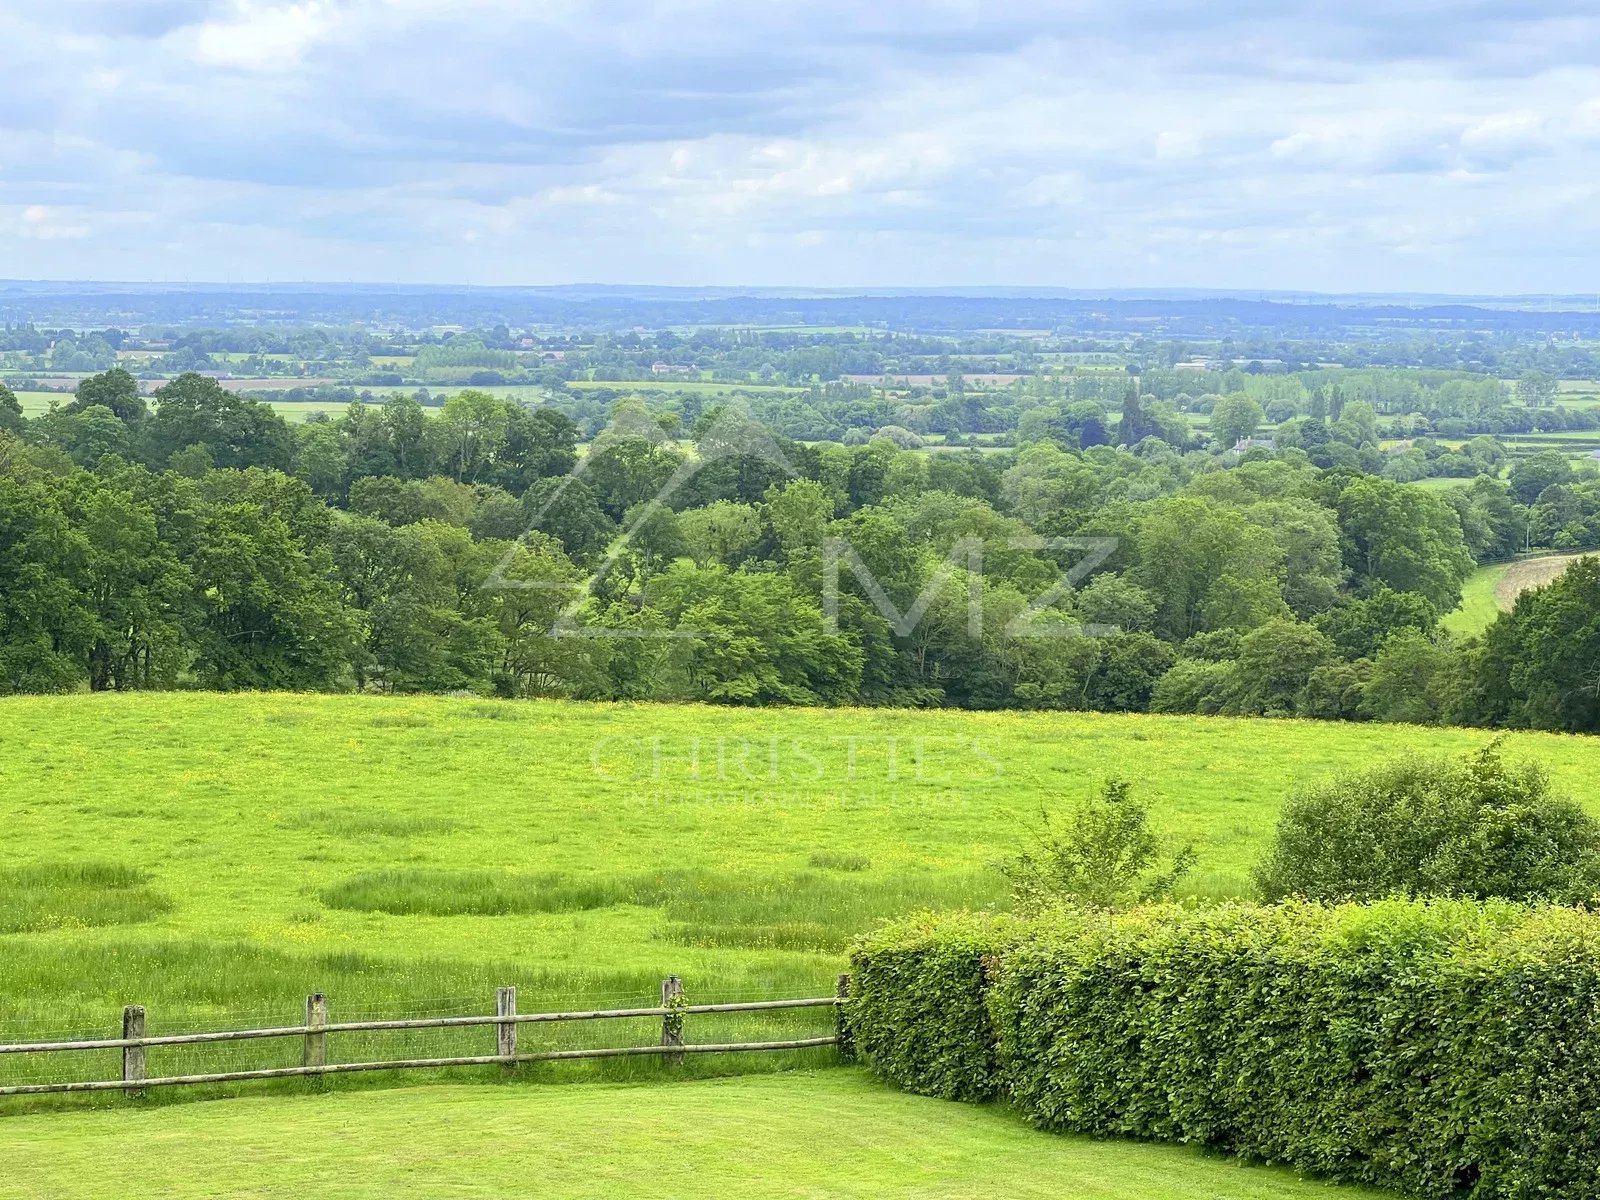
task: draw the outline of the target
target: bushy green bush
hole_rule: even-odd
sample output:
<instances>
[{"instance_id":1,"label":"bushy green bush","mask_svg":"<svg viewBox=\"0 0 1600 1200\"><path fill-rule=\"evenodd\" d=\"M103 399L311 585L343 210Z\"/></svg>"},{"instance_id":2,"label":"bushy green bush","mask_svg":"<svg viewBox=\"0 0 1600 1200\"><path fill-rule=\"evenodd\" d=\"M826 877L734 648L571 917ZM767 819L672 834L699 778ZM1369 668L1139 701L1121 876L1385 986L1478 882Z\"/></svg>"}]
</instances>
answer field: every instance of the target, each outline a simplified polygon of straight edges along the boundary
<instances>
[{"instance_id":1,"label":"bushy green bush","mask_svg":"<svg viewBox=\"0 0 1600 1200\"><path fill-rule=\"evenodd\" d=\"M1371 899L1394 895L1502 898L1528 902L1588 903L1600 892L1600 824L1568 798L1552 793L1545 773L1535 764L1506 765L1496 743L1460 759L1410 757L1306 787L1291 795L1267 857L1257 866L1256 877L1263 899L1276 900L1291 896L1328 901Z\"/></svg>"},{"instance_id":2,"label":"bushy green bush","mask_svg":"<svg viewBox=\"0 0 1600 1200\"><path fill-rule=\"evenodd\" d=\"M957 1100L980 1100L992 1097L997 1081L994 1038L985 1006L987 963L1006 941L1010 922L1004 917L957 914L936 917L922 913L885 925L855 947L846 1022L855 1054L907 1091Z\"/></svg>"},{"instance_id":3,"label":"bushy green bush","mask_svg":"<svg viewBox=\"0 0 1600 1200\"><path fill-rule=\"evenodd\" d=\"M1063 821L1044 811L1034 847L1003 863L1001 869L1011 882L1013 905L1020 914L1035 915L1062 906L1110 909L1166 899L1191 868L1196 854L1192 846L1182 847L1164 868L1161 864L1161 840L1149 826L1150 803L1136 798L1127 780L1108 779L1099 792L1076 805Z\"/></svg>"},{"instance_id":4,"label":"bushy green bush","mask_svg":"<svg viewBox=\"0 0 1600 1200\"><path fill-rule=\"evenodd\" d=\"M1043 921L996 924L959 916L902 924L863 941L854 958L863 989L849 1011L852 1026L871 1029L869 1062L904 1087L963 1099L1005 1094L1030 1120L1049 1130L1194 1143L1419 1196L1479 1200L1583 1200L1600 1194L1600 917L1575 910L1493 902L1389 900L1370 905L1142 909L1125 913L1059 911Z\"/></svg>"}]
</instances>

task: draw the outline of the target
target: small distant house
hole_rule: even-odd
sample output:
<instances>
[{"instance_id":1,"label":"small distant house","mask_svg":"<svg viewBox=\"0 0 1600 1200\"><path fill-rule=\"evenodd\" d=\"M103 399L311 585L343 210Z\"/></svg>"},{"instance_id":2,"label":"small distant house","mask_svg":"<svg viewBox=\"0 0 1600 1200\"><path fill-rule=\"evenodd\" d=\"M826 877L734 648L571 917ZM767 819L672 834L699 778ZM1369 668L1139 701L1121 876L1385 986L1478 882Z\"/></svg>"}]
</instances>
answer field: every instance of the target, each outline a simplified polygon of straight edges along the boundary
<instances>
[{"instance_id":1,"label":"small distant house","mask_svg":"<svg viewBox=\"0 0 1600 1200\"><path fill-rule=\"evenodd\" d=\"M1247 437L1238 439L1233 450L1242 453L1257 449L1271 451L1275 451L1277 447L1275 438L1269 437Z\"/></svg>"},{"instance_id":2,"label":"small distant house","mask_svg":"<svg viewBox=\"0 0 1600 1200\"><path fill-rule=\"evenodd\" d=\"M652 374L656 376L683 375L698 374L699 368L693 364L685 366L658 361L652 364L651 369Z\"/></svg>"},{"instance_id":3,"label":"small distant house","mask_svg":"<svg viewBox=\"0 0 1600 1200\"><path fill-rule=\"evenodd\" d=\"M1590 458L1594 460L1600 461L1600 449L1596 449L1590 453Z\"/></svg>"}]
</instances>

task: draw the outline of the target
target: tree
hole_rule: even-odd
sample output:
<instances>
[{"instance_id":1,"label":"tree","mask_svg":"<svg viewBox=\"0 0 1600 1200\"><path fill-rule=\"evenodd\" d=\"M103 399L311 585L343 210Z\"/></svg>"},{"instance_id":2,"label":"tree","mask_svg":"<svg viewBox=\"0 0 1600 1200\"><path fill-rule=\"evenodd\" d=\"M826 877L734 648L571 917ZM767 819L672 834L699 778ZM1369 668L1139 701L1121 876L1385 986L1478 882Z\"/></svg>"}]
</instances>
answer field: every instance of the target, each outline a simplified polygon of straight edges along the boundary
<instances>
[{"instance_id":1,"label":"tree","mask_svg":"<svg viewBox=\"0 0 1600 1200\"><path fill-rule=\"evenodd\" d=\"M1119 443L1129 447L1136 446L1148 433L1142 404L1136 380L1127 389L1117 430Z\"/></svg>"},{"instance_id":2,"label":"tree","mask_svg":"<svg viewBox=\"0 0 1600 1200\"><path fill-rule=\"evenodd\" d=\"M1399 592L1379 583L1367 596L1353 599L1316 616L1314 623L1348 659L1372 658L1388 638L1405 630L1430 635L1439 623L1439 612L1424 596L1409 592Z\"/></svg>"},{"instance_id":3,"label":"tree","mask_svg":"<svg viewBox=\"0 0 1600 1200\"><path fill-rule=\"evenodd\" d=\"M273 497L277 481L264 478L239 482L200 507L193 554L186 561L201 607L192 635L195 675L203 686L219 690L251 689L307 690L333 688L345 671L354 630L353 616L341 598L327 542L313 535L294 510L292 494Z\"/></svg>"},{"instance_id":4,"label":"tree","mask_svg":"<svg viewBox=\"0 0 1600 1200\"><path fill-rule=\"evenodd\" d=\"M684 462L683 455L670 445L655 443L643 437L607 433L597 440L584 463L583 478L602 510L614 520L621 520L624 514L635 505L658 498L666 500L662 493Z\"/></svg>"},{"instance_id":5,"label":"tree","mask_svg":"<svg viewBox=\"0 0 1600 1200\"><path fill-rule=\"evenodd\" d=\"M1512 494L1522 505L1532 505L1548 487L1570 483L1573 478L1573 469L1567 456L1558 451L1546 450L1534 456L1519 460L1512 465L1508 477Z\"/></svg>"},{"instance_id":6,"label":"tree","mask_svg":"<svg viewBox=\"0 0 1600 1200\"><path fill-rule=\"evenodd\" d=\"M1558 380L1554 376L1542 371L1535 370L1524 373L1517 381L1515 392L1517 401L1530 408L1547 408L1555 405L1559 388Z\"/></svg>"},{"instance_id":7,"label":"tree","mask_svg":"<svg viewBox=\"0 0 1600 1200\"><path fill-rule=\"evenodd\" d=\"M591 562L603 553L617 533L619 527L602 508L594 490L582 476L544 478L535 482L522 497L522 504L528 528L548 534L558 539L575 562Z\"/></svg>"},{"instance_id":8,"label":"tree","mask_svg":"<svg viewBox=\"0 0 1600 1200\"><path fill-rule=\"evenodd\" d=\"M1258 402L1244 393L1237 393L1220 399L1211 414L1211 426L1214 444L1220 449L1230 449L1242 439L1252 436L1265 419L1265 413Z\"/></svg>"},{"instance_id":9,"label":"tree","mask_svg":"<svg viewBox=\"0 0 1600 1200\"><path fill-rule=\"evenodd\" d=\"M1249 521L1243 514L1207 498L1183 495L1152 502L1142 508L1135 531L1138 564L1128 575L1159 601L1155 630L1170 640L1181 640L1196 632L1231 627L1247 628L1289 613L1282 596L1283 553L1270 533Z\"/></svg>"},{"instance_id":10,"label":"tree","mask_svg":"<svg viewBox=\"0 0 1600 1200\"><path fill-rule=\"evenodd\" d=\"M677 522L689 554L701 565L720 563L732 567L736 566L754 550L762 535L763 525L755 506L718 501L708 506L690 510L679 517Z\"/></svg>"},{"instance_id":11,"label":"tree","mask_svg":"<svg viewBox=\"0 0 1600 1200\"><path fill-rule=\"evenodd\" d=\"M24 419L20 402L13 391L0 382L0 431L9 432L17 432L22 428Z\"/></svg>"},{"instance_id":12,"label":"tree","mask_svg":"<svg viewBox=\"0 0 1600 1200\"><path fill-rule=\"evenodd\" d=\"M1191 844L1183 847L1163 867L1161 840L1149 827L1150 803L1135 797L1130 782L1112 777L1098 792L1073 807L1063 820L1042 809L1034 846L1001 864L1001 870L1011 882L1013 907L1023 915L1037 915L1061 907L1113 910L1167 898L1191 868L1196 855Z\"/></svg>"},{"instance_id":13,"label":"tree","mask_svg":"<svg viewBox=\"0 0 1600 1200\"><path fill-rule=\"evenodd\" d=\"M429 430L437 447L436 459L459 482L476 482L486 477L505 446L510 419L506 404L486 392L466 389L449 398Z\"/></svg>"},{"instance_id":14,"label":"tree","mask_svg":"<svg viewBox=\"0 0 1600 1200\"><path fill-rule=\"evenodd\" d=\"M1255 870L1257 885L1268 902L1292 896L1327 902L1376 900L1390 895L1498 898L1524 902L1588 903L1600 894L1600 824L1570 799L1552 792L1546 774L1535 764L1505 765L1496 740L1483 750L1457 759L1409 756L1298 789L1290 796L1269 852Z\"/></svg>"},{"instance_id":15,"label":"tree","mask_svg":"<svg viewBox=\"0 0 1600 1200\"><path fill-rule=\"evenodd\" d=\"M83 680L85 656L94 639L95 623L83 590L85 548L80 531L73 529L55 496L45 483L25 483L0 474L0 692L48 692L69 690Z\"/></svg>"},{"instance_id":16,"label":"tree","mask_svg":"<svg viewBox=\"0 0 1600 1200\"><path fill-rule=\"evenodd\" d=\"M1120 631L1143 631L1152 628L1158 608L1156 599L1149 590L1134 583L1118 572L1096 575L1076 593L1073 600L1074 607L1088 625L1114 627Z\"/></svg>"},{"instance_id":17,"label":"tree","mask_svg":"<svg viewBox=\"0 0 1600 1200\"><path fill-rule=\"evenodd\" d=\"M645 605L662 616L675 634L669 647L681 698L735 704L806 704L847 702L860 694L862 650L843 634L827 631L820 607L785 575L733 573L720 566L702 568L681 560L648 584Z\"/></svg>"},{"instance_id":18,"label":"tree","mask_svg":"<svg viewBox=\"0 0 1600 1200\"><path fill-rule=\"evenodd\" d=\"M1345 487L1336 503L1345 542L1345 563L1360 580L1424 596L1440 613L1454 611L1460 600L1461 584L1475 566L1455 512L1434 493L1365 475Z\"/></svg>"},{"instance_id":19,"label":"tree","mask_svg":"<svg viewBox=\"0 0 1600 1200\"><path fill-rule=\"evenodd\" d=\"M347 464L341 436L332 423L308 423L299 427L295 460L295 473L301 478L320 496L336 500L344 495Z\"/></svg>"},{"instance_id":20,"label":"tree","mask_svg":"<svg viewBox=\"0 0 1600 1200\"><path fill-rule=\"evenodd\" d=\"M1154 688L1176 661L1176 650L1149 633L1125 632L1099 639L1099 661L1087 684L1087 705L1099 711L1134 712L1147 710Z\"/></svg>"},{"instance_id":21,"label":"tree","mask_svg":"<svg viewBox=\"0 0 1600 1200\"><path fill-rule=\"evenodd\" d=\"M185 660L185 626L195 606L190 572L179 562L172 543L162 537L153 507L112 482L81 475L76 479L67 511L83 537L84 554L81 590L93 623L93 638L87 648L86 673L91 690L172 687Z\"/></svg>"},{"instance_id":22,"label":"tree","mask_svg":"<svg viewBox=\"0 0 1600 1200\"><path fill-rule=\"evenodd\" d=\"M1234 715L1298 716L1304 707L1306 689L1315 672L1336 658L1332 643L1313 627L1280 619L1252 631L1241 639L1236 667L1225 690L1222 712Z\"/></svg>"},{"instance_id":23,"label":"tree","mask_svg":"<svg viewBox=\"0 0 1600 1200\"><path fill-rule=\"evenodd\" d=\"M143 419L147 411L146 403L140 394L138 382L126 369L118 367L106 372L83 379L77 387L74 400L67 406L67 411L77 413L95 406L102 406L110 410L119 421L131 424Z\"/></svg>"},{"instance_id":24,"label":"tree","mask_svg":"<svg viewBox=\"0 0 1600 1200\"><path fill-rule=\"evenodd\" d=\"M228 391L209 377L191 373L182 375L155 391L156 411L139 425L145 460L157 468L165 466L174 452L197 445L204 446L218 468L261 466L287 470L291 464L295 439L285 420L269 407Z\"/></svg>"},{"instance_id":25,"label":"tree","mask_svg":"<svg viewBox=\"0 0 1600 1200\"><path fill-rule=\"evenodd\" d=\"M1521 593L1510 612L1502 614L1485 634L1484 654L1476 663L1476 682L1484 699L1481 711L1472 715L1479 720L1577 732L1600 732L1600 556L1575 561L1560 577L1546 587Z\"/></svg>"},{"instance_id":26,"label":"tree","mask_svg":"<svg viewBox=\"0 0 1600 1200\"><path fill-rule=\"evenodd\" d=\"M1100 486L1095 470L1078 455L1046 443L1025 448L1018 456L1016 464L1003 474L1001 488L1001 499L1006 509L1036 527L1056 513L1088 511L1097 502Z\"/></svg>"},{"instance_id":27,"label":"tree","mask_svg":"<svg viewBox=\"0 0 1600 1200\"><path fill-rule=\"evenodd\" d=\"M424 473L427 418L416 398L396 393L383 404L381 418L381 429L387 452L390 456L400 477L407 478ZM371 473L363 469L358 469L358 473Z\"/></svg>"},{"instance_id":28,"label":"tree","mask_svg":"<svg viewBox=\"0 0 1600 1200\"><path fill-rule=\"evenodd\" d=\"M1297 615L1304 619L1331 607L1336 601L1345 575L1337 519L1328 509L1310 500L1296 498L1268 500L1249 506L1244 512L1252 523L1268 531L1281 550L1283 559L1283 598Z\"/></svg>"},{"instance_id":29,"label":"tree","mask_svg":"<svg viewBox=\"0 0 1600 1200\"><path fill-rule=\"evenodd\" d=\"M1450 653L1416 629L1400 629L1386 639L1377 654L1362 699L1361 712L1375 720L1394 723L1433 724L1439 721L1442 698L1437 685L1439 678L1448 668Z\"/></svg>"}]
</instances>

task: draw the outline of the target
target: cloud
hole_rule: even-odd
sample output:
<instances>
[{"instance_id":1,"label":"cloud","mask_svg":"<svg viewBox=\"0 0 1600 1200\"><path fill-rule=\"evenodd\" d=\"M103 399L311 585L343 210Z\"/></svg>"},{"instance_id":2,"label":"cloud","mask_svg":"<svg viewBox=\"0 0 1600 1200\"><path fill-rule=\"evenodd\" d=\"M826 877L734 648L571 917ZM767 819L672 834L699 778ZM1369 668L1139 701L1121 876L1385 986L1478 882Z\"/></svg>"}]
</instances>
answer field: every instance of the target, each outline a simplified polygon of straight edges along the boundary
<instances>
[{"instance_id":1,"label":"cloud","mask_svg":"<svg viewBox=\"0 0 1600 1200\"><path fill-rule=\"evenodd\" d=\"M91 231L89 225L75 221L71 216L60 210L41 204L33 204L22 208L16 218L17 230L20 237L31 240L52 241L63 239L80 239L88 236Z\"/></svg>"},{"instance_id":2,"label":"cloud","mask_svg":"<svg viewBox=\"0 0 1600 1200\"><path fill-rule=\"evenodd\" d=\"M0 236L8 273L51 277L352 278L512 282L977 283L1462 290L1559 290L1590 285L1600 158L1600 21L1555 0L1368 0L1293 6L1259 0L1083 0L1071 6L1036 3L665 0L622 6L575 0L14 0L0 14L12 77L29 81L0 100Z\"/></svg>"},{"instance_id":3,"label":"cloud","mask_svg":"<svg viewBox=\"0 0 1600 1200\"><path fill-rule=\"evenodd\" d=\"M300 67L303 54L320 39L331 26L329 7L318 0L282 5L240 0L226 16L206 20L194 27L180 27L171 35L183 44L186 53L199 65L255 72L287 72Z\"/></svg>"}]
</instances>

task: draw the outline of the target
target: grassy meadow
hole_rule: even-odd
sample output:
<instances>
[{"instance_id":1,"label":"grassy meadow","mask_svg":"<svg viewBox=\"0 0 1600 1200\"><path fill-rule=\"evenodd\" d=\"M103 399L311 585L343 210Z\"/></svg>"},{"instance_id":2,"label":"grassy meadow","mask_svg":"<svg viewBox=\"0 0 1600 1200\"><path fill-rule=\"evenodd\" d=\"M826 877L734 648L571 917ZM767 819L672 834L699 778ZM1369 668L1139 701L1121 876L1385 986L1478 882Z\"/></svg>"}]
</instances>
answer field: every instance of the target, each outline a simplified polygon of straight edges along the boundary
<instances>
[{"instance_id":1,"label":"grassy meadow","mask_svg":"<svg viewBox=\"0 0 1600 1200\"><path fill-rule=\"evenodd\" d=\"M1589 556L1587 552L1573 554L1545 554L1519 559L1513 562L1489 565L1475 570L1463 584L1463 598L1460 606L1442 619L1441 624L1447 631L1459 637L1481 634L1502 612L1510 611L1521 592L1542 587L1554 581L1574 562Z\"/></svg>"},{"instance_id":2,"label":"grassy meadow","mask_svg":"<svg viewBox=\"0 0 1600 1200\"><path fill-rule=\"evenodd\" d=\"M1208 896L1242 895L1285 792L1296 782L1409 749L1461 752L1488 740L1477 731L1154 716L722 708L342 696L150 694L10 698L0 702L0 802L8 819L0 876L0 1041L109 1035L127 1002L148 1005L150 1033L297 1022L307 992L328 992L333 1019L491 1011L494 985L516 984L522 1011L654 1004L661 977L679 974L694 1002L830 994L848 940L882 916L915 908L1002 904L1006 889L993 863L1021 842L1042 802L1081 795L1111 773L1130 775L1155 802L1161 831L1199 847L1193 891ZM291 1040L152 1050L152 1074L293 1064L301 1048ZM487 1029L336 1035L334 1057L486 1053ZM689 1041L817 1036L832 1026L827 1010L689 1019ZM1509 749L1545 760L1559 784L1587 800L1593 745L1575 736L1513 734ZM0 1084L116 1073L116 1052L0 1058ZM524 1049L655 1040L649 1020L528 1029ZM661 1071L648 1059L529 1067L530 1078L632 1078ZM832 1054L805 1050L720 1063L693 1056L680 1074L817 1065Z\"/></svg>"},{"instance_id":3,"label":"grassy meadow","mask_svg":"<svg viewBox=\"0 0 1600 1200\"><path fill-rule=\"evenodd\" d=\"M1186 1148L1054 1136L1034 1130L997 1107L954 1104L895 1092L856 1069L820 1073L694 1081L650 1087L604 1084L567 1088L409 1087L380 1093L260 1097L175 1110L56 1114L10 1119L6 1124L7 1170L0 1174L0 1198L55 1196L119 1199L136 1179L139 1193L188 1200L225 1195L385 1200L389 1197L493 1197L539 1195L598 1200L630 1194L784 1197L958 1198L985 1195L1063 1200L1305 1200L1333 1196L1355 1200L1380 1193L1303 1181L1287 1170L1248 1166Z\"/></svg>"},{"instance_id":4,"label":"grassy meadow","mask_svg":"<svg viewBox=\"0 0 1600 1200\"><path fill-rule=\"evenodd\" d=\"M14 391L25 417L31 418L43 415L48 411L52 402L63 404L69 403L72 397L69 393L38 391Z\"/></svg>"},{"instance_id":5,"label":"grassy meadow","mask_svg":"<svg viewBox=\"0 0 1600 1200\"><path fill-rule=\"evenodd\" d=\"M1480 634L1492 624L1501 611L1496 598L1496 588L1513 564L1502 563L1476 568L1462 585L1462 600L1457 609L1441 618L1441 627L1460 638Z\"/></svg>"}]
</instances>

